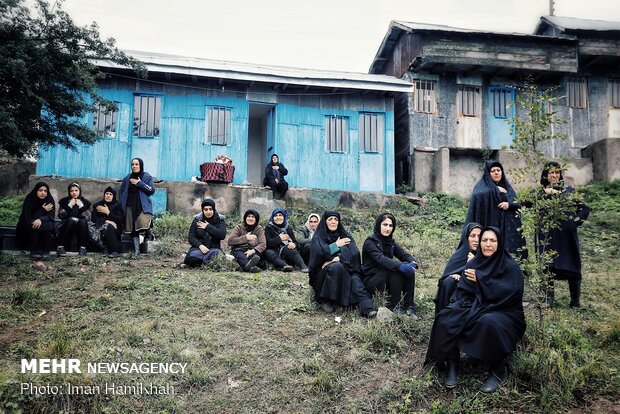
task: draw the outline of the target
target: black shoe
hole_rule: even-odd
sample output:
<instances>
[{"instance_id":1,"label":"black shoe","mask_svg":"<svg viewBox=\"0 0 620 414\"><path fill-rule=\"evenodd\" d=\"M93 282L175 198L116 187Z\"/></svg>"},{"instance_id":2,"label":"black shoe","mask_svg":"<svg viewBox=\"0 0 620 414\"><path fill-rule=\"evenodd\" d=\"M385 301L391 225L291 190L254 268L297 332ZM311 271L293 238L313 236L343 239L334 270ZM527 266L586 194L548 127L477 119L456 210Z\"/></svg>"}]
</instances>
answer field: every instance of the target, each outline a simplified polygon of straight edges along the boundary
<instances>
[{"instance_id":1,"label":"black shoe","mask_svg":"<svg viewBox=\"0 0 620 414\"><path fill-rule=\"evenodd\" d=\"M289 265L285 265L281 270L284 272L291 272L293 271L293 267Z\"/></svg>"},{"instance_id":2,"label":"black shoe","mask_svg":"<svg viewBox=\"0 0 620 414\"><path fill-rule=\"evenodd\" d=\"M303 267L305 268L301 268L301 272L303 273L307 273L309 272L309 268L307 267Z\"/></svg>"},{"instance_id":3,"label":"black shoe","mask_svg":"<svg viewBox=\"0 0 620 414\"><path fill-rule=\"evenodd\" d=\"M499 375L492 373L488 376L482 385L479 391L486 393L493 393L497 391L500 387L501 383L507 378L508 374L507 368L504 368L503 373Z\"/></svg>"},{"instance_id":4,"label":"black shoe","mask_svg":"<svg viewBox=\"0 0 620 414\"><path fill-rule=\"evenodd\" d=\"M448 360L447 365L447 370L445 378L444 383L447 388L453 388L457 386L458 380L458 361L452 360Z\"/></svg>"},{"instance_id":5,"label":"black shoe","mask_svg":"<svg viewBox=\"0 0 620 414\"><path fill-rule=\"evenodd\" d=\"M409 306L404 313L412 319L414 320L418 320L420 318L416 315L415 310L415 309L413 306Z\"/></svg>"},{"instance_id":6,"label":"black shoe","mask_svg":"<svg viewBox=\"0 0 620 414\"><path fill-rule=\"evenodd\" d=\"M248 261L244 267L245 272L246 271L250 271L251 268L256 266L260 261L260 257L257 255L253 255L251 259Z\"/></svg>"},{"instance_id":7,"label":"black shoe","mask_svg":"<svg viewBox=\"0 0 620 414\"><path fill-rule=\"evenodd\" d=\"M402 306L398 305L399 306L394 307L393 312L396 314L401 315L405 314L405 310Z\"/></svg>"},{"instance_id":8,"label":"black shoe","mask_svg":"<svg viewBox=\"0 0 620 414\"><path fill-rule=\"evenodd\" d=\"M371 319L375 318L376 317L378 313L377 311L373 309L374 310L369 311L367 315L366 314L366 318Z\"/></svg>"},{"instance_id":9,"label":"black shoe","mask_svg":"<svg viewBox=\"0 0 620 414\"><path fill-rule=\"evenodd\" d=\"M66 251L64 247L59 247L56 252L58 256L62 257L66 256Z\"/></svg>"},{"instance_id":10,"label":"black shoe","mask_svg":"<svg viewBox=\"0 0 620 414\"><path fill-rule=\"evenodd\" d=\"M108 257L112 258L116 258L120 257L120 253L116 252L111 252Z\"/></svg>"},{"instance_id":11,"label":"black shoe","mask_svg":"<svg viewBox=\"0 0 620 414\"><path fill-rule=\"evenodd\" d=\"M255 266L251 267L248 271L248 272L253 273L259 273L261 272L261 268L258 267L258 266Z\"/></svg>"},{"instance_id":12,"label":"black shoe","mask_svg":"<svg viewBox=\"0 0 620 414\"><path fill-rule=\"evenodd\" d=\"M326 302L322 304L321 303L321 308L327 313L333 313L335 310L334 306L330 303Z\"/></svg>"},{"instance_id":13,"label":"black shoe","mask_svg":"<svg viewBox=\"0 0 620 414\"><path fill-rule=\"evenodd\" d=\"M80 247L79 250L78 255L81 256L86 256L87 252L85 247Z\"/></svg>"}]
</instances>

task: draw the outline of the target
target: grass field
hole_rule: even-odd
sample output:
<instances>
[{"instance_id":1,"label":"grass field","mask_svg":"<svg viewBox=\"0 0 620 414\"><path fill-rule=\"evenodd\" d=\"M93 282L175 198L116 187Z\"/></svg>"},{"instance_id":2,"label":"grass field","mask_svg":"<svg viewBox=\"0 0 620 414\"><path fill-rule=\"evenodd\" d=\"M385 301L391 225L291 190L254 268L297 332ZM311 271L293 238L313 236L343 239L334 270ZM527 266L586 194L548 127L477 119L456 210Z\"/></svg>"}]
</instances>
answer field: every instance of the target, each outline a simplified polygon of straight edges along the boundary
<instances>
[{"instance_id":1,"label":"grass field","mask_svg":"<svg viewBox=\"0 0 620 414\"><path fill-rule=\"evenodd\" d=\"M67 257L34 264L24 257L1 254L2 282L0 293L0 412L203 413L333 413L585 412L620 412L620 294L618 270L620 266L620 181L587 187L583 191L594 211L580 231L584 263L583 306L580 310L569 309L567 283L557 283L557 307L545 312L545 325L538 325L534 305L527 306L528 330L511 362L511 377L497 394L484 395L477 392L487 368L471 359L463 360L461 380L456 389L446 391L436 370L422 367L433 316L433 301L437 279L456 244L465 211L464 203L455 197L429 194L427 205L420 207L405 203L393 209L398 221L396 238L419 259L422 265L417 275L415 300L420 320L398 317L387 321L365 320L354 310L340 310L330 316L317 309L305 274L269 271L258 274L239 273L232 263L221 260L202 270L181 270L174 268L187 244L181 239L190 222L186 217L166 216L154 224L161 244L151 255L113 260L96 255ZM84 367L88 362L187 362L187 372L180 374L67 374L20 374L21 358L78 358ZM371 231L377 211L341 210L344 222L360 246ZM152 384L175 389L172 395L115 395L104 391L111 385ZM76 386L79 390L101 390L92 394L35 395L21 391L23 383L40 386ZM297 209L291 213L296 224L302 224L308 212ZM229 230L239 218L228 217ZM376 297L377 304L382 305L386 298ZM535 300L526 293L528 303Z\"/></svg>"}]
</instances>

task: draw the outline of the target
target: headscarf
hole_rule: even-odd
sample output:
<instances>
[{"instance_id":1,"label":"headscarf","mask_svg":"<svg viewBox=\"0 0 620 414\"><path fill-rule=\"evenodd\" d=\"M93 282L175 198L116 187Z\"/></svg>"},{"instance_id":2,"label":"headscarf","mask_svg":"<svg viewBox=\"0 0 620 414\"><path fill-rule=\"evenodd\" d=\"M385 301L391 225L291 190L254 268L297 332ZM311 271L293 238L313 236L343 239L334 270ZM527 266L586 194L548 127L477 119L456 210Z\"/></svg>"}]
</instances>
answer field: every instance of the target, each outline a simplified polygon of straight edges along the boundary
<instances>
[{"instance_id":1,"label":"headscarf","mask_svg":"<svg viewBox=\"0 0 620 414\"><path fill-rule=\"evenodd\" d=\"M315 234L314 241L317 237L321 240L330 244L335 242L339 238L343 238L347 237L352 239L351 235L345 230L342 224L341 218L340 214L336 211L326 211L323 216L317 227ZM331 217L336 217L339 221L337 229L333 232L330 231L327 226L326 219Z\"/></svg>"},{"instance_id":2,"label":"headscarf","mask_svg":"<svg viewBox=\"0 0 620 414\"><path fill-rule=\"evenodd\" d=\"M260 216L258 211L254 209L247 209L243 216L243 224L244 228L248 233L253 231L259 224L259 222ZM256 220L254 224L250 226L246 222L247 218L250 214L254 216Z\"/></svg>"},{"instance_id":3,"label":"headscarf","mask_svg":"<svg viewBox=\"0 0 620 414\"><path fill-rule=\"evenodd\" d=\"M309 232L309 237L310 239L313 238L314 234L316 231L317 230L312 230L310 226L310 220L312 217L316 217L318 221L317 226L318 229L318 225L321 221L321 218L319 214L315 213L310 213L304 225Z\"/></svg>"},{"instance_id":4,"label":"headscarf","mask_svg":"<svg viewBox=\"0 0 620 414\"><path fill-rule=\"evenodd\" d=\"M470 248L468 238L470 234L475 228L482 229L481 225L475 222L471 222L466 224L463 228L458 246L447 263L441 277L440 281L446 277L455 274L461 274L467 263L468 253L470 253Z\"/></svg>"},{"instance_id":5,"label":"headscarf","mask_svg":"<svg viewBox=\"0 0 620 414\"><path fill-rule=\"evenodd\" d=\"M564 188L564 180L561 166L558 162L552 161L548 161L550 162L545 163L542 173L541 172L540 184L545 188L549 187L552 184L548 180L548 174L550 169L554 168L560 171L560 178L558 182L553 184L553 188L560 190Z\"/></svg>"},{"instance_id":6,"label":"headscarf","mask_svg":"<svg viewBox=\"0 0 620 414\"><path fill-rule=\"evenodd\" d=\"M375 222L374 231L374 237L380 242L383 253L386 257L393 257L394 244L395 244L393 237L394 232L396 228L396 221L394 216L390 213L385 212L378 215ZM393 226L392 231L389 236L383 236L381 232L381 226L382 222L387 218L391 219Z\"/></svg>"},{"instance_id":7,"label":"headscarf","mask_svg":"<svg viewBox=\"0 0 620 414\"><path fill-rule=\"evenodd\" d=\"M284 209L278 207L272 211L269 221L269 223L277 228L284 230L286 230L288 226L288 212ZM273 220L276 214L277 214L280 213L283 215L284 219L283 223L279 225L274 222Z\"/></svg>"},{"instance_id":8,"label":"headscarf","mask_svg":"<svg viewBox=\"0 0 620 414\"><path fill-rule=\"evenodd\" d=\"M55 201L50 192L50 189L48 184L44 182L37 182L31 191L25 197L21 213L16 228L16 242L19 248L27 249L30 242L28 229L31 229L33 221L45 215L50 215L53 217L55 213ZM47 196L42 200L38 198L37 193L41 187L45 187L47 190ZM44 204L48 204L51 203L53 207L49 213L42 208Z\"/></svg>"},{"instance_id":9,"label":"headscarf","mask_svg":"<svg viewBox=\"0 0 620 414\"><path fill-rule=\"evenodd\" d=\"M199 217L199 221L206 221L211 224L218 222L220 219L219 214L218 214L215 206L215 202L213 199L207 198L202 201L201 206L201 211L197 216L198 219ZM213 215L210 219L205 216L203 211L205 206L209 205L213 208Z\"/></svg>"},{"instance_id":10,"label":"headscarf","mask_svg":"<svg viewBox=\"0 0 620 414\"><path fill-rule=\"evenodd\" d=\"M144 163L142 159L140 158L134 158L130 161L137 160L139 163L140 169L138 173L134 173L132 169L131 173L131 178L138 178L142 179L142 178L144 174Z\"/></svg>"}]
</instances>

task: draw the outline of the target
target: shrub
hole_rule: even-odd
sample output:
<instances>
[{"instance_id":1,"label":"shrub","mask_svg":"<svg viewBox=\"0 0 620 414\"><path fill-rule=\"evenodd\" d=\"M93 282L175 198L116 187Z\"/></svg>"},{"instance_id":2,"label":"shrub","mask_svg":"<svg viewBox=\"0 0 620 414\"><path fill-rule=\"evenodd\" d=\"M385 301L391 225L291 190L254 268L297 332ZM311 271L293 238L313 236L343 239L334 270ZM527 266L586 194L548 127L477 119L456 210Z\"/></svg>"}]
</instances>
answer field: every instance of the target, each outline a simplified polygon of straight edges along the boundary
<instances>
[{"instance_id":1,"label":"shrub","mask_svg":"<svg viewBox=\"0 0 620 414\"><path fill-rule=\"evenodd\" d=\"M17 224L22 207L25 196L13 196L0 199L0 225L15 225Z\"/></svg>"},{"instance_id":2,"label":"shrub","mask_svg":"<svg viewBox=\"0 0 620 414\"><path fill-rule=\"evenodd\" d=\"M189 217L182 215L167 213L162 216L155 219L153 223L153 231L155 236L159 238L168 237L179 240L186 240L187 236L193 217Z\"/></svg>"}]
</instances>

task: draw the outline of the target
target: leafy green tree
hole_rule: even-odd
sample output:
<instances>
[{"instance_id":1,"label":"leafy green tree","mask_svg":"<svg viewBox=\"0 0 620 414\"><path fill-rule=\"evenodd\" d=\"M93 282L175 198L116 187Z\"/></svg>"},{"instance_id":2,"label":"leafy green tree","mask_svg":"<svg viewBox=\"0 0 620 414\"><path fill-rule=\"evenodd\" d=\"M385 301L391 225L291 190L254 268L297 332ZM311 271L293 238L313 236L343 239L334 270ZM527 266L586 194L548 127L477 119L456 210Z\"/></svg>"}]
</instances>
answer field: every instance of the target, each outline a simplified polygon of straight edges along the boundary
<instances>
[{"instance_id":1,"label":"leafy green tree","mask_svg":"<svg viewBox=\"0 0 620 414\"><path fill-rule=\"evenodd\" d=\"M0 148L12 156L32 155L36 150L37 145L62 145L68 148L74 148L74 142L93 143L99 138L96 132L82 122L84 114L94 109L95 105L102 105L110 110L114 109L113 103L105 100L96 92L97 80L104 76L94 63L94 59L108 59L135 69L138 75L146 76L145 66L116 49L114 39L101 40L96 23L86 27L77 27L68 14L61 9L61 1L57 1L51 6L44 0L36 0L35 10L31 12L20 0L0 0L0 132Z\"/></svg>"}]
</instances>

